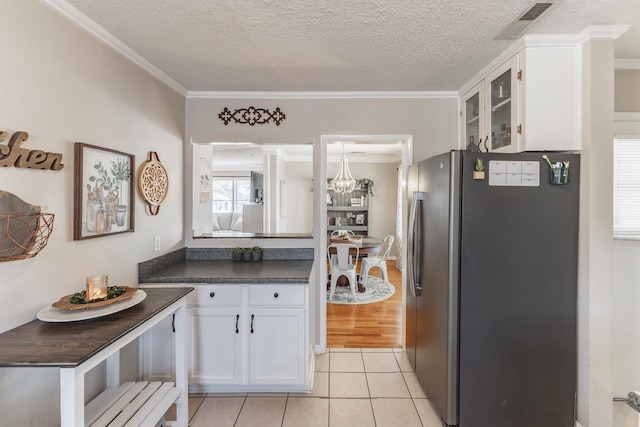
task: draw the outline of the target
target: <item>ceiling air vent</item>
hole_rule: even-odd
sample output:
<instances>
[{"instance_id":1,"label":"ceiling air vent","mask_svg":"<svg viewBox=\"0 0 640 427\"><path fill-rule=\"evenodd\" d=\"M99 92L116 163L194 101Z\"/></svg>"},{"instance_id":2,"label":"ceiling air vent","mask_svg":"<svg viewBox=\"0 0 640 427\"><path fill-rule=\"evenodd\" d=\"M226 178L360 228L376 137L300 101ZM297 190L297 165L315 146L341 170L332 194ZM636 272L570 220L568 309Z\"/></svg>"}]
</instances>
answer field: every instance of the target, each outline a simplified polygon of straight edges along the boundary
<instances>
[{"instance_id":1,"label":"ceiling air vent","mask_svg":"<svg viewBox=\"0 0 640 427\"><path fill-rule=\"evenodd\" d=\"M554 5L554 2L545 2L543 3L535 3L515 20L509 24L507 26L495 39L497 40L506 39L514 39L518 37L537 19Z\"/></svg>"}]
</instances>

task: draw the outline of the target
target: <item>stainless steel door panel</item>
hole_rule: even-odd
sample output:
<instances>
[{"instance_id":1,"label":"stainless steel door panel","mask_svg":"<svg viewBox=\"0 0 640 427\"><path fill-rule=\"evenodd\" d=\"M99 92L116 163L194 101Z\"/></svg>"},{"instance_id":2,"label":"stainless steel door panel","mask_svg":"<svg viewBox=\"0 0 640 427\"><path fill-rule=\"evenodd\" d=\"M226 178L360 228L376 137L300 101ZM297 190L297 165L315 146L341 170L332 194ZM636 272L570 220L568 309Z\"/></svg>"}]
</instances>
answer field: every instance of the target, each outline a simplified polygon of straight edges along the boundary
<instances>
[{"instance_id":1,"label":"stainless steel door panel","mask_svg":"<svg viewBox=\"0 0 640 427\"><path fill-rule=\"evenodd\" d=\"M452 332L457 342L457 332L451 330L450 320L457 317L457 301L452 308L450 286L450 253L452 249L450 238L451 225L450 221L451 197L450 191L451 169L451 152L420 162L420 188L425 194L419 221L422 229L421 279L422 291L421 296L417 298L416 374L428 398L432 399L432 403L438 414L448 424L457 424L457 391L454 387L457 383L457 374L452 367L452 360L457 360L457 354L451 354Z\"/></svg>"}]
</instances>

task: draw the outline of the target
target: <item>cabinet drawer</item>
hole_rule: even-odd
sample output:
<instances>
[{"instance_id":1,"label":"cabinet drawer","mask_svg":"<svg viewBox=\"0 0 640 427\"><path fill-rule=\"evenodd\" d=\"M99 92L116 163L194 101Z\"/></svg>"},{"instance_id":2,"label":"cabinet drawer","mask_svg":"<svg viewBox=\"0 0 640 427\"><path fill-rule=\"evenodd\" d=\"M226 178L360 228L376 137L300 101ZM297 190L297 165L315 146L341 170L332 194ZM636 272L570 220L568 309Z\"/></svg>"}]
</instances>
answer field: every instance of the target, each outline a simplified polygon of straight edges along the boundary
<instances>
[{"instance_id":1,"label":"cabinet drawer","mask_svg":"<svg viewBox=\"0 0 640 427\"><path fill-rule=\"evenodd\" d=\"M249 304L253 306L303 306L305 302L305 287L302 285L256 285L250 287L249 294Z\"/></svg>"},{"instance_id":2,"label":"cabinet drawer","mask_svg":"<svg viewBox=\"0 0 640 427\"><path fill-rule=\"evenodd\" d=\"M215 306L236 306L242 304L242 286L222 285L204 285L202 286L195 286L195 290L187 295L187 304L190 305Z\"/></svg>"}]
</instances>

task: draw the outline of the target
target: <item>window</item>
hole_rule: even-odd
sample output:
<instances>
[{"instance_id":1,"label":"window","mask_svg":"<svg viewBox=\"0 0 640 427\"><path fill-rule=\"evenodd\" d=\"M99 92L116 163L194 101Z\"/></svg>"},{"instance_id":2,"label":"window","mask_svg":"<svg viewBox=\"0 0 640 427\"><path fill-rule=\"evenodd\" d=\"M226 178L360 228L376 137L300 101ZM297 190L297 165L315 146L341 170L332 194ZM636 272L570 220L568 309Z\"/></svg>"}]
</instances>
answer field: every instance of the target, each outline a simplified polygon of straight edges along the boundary
<instances>
[{"instance_id":1,"label":"window","mask_svg":"<svg viewBox=\"0 0 640 427\"><path fill-rule=\"evenodd\" d=\"M231 212L242 213L242 205L250 203L250 188L251 186L250 177L212 177L212 190L213 212Z\"/></svg>"},{"instance_id":2,"label":"window","mask_svg":"<svg viewBox=\"0 0 640 427\"><path fill-rule=\"evenodd\" d=\"M613 191L614 209L614 222L613 226L614 232L614 238L625 239L640 239L640 138L635 139L614 139L614 187Z\"/></svg>"}]
</instances>

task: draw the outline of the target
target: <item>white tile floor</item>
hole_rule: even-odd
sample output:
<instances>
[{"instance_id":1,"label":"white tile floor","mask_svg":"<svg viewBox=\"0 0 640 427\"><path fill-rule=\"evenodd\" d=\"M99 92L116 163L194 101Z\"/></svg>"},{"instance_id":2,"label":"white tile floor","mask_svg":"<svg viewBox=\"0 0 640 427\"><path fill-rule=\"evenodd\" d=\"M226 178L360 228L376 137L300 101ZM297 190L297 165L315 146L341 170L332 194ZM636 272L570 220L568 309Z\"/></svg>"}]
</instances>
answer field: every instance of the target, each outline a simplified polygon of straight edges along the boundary
<instances>
[{"instance_id":1,"label":"white tile floor","mask_svg":"<svg viewBox=\"0 0 640 427\"><path fill-rule=\"evenodd\" d=\"M327 354L317 355L314 388L312 393L274 393L264 394L248 393L229 395L206 394L189 396L190 427L254 427L290 427L318 426L329 427L406 426L441 427L441 423L433 411L410 368L406 353L399 349L332 349Z\"/></svg>"}]
</instances>

